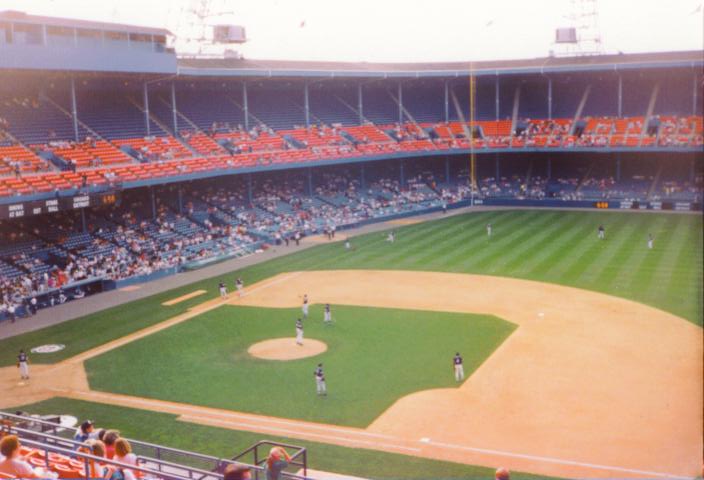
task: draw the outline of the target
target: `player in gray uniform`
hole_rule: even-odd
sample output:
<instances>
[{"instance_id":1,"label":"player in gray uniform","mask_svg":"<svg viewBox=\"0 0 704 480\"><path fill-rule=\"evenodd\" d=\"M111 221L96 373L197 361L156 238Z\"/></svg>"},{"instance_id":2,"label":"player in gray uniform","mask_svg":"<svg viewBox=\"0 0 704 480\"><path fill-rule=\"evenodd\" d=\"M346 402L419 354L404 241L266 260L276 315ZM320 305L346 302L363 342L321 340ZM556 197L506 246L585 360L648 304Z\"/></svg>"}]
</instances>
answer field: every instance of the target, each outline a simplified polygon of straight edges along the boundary
<instances>
[{"instance_id":1,"label":"player in gray uniform","mask_svg":"<svg viewBox=\"0 0 704 480\"><path fill-rule=\"evenodd\" d=\"M326 304L325 306L324 313L324 323L329 326L332 322L332 318L331 313L330 304Z\"/></svg>"},{"instance_id":2,"label":"player in gray uniform","mask_svg":"<svg viewBox=\"0 0 704 480\"><path fill-rule=\"evenodd\" d=\"M227 292L227 288L224 282L220 282L219 285L220 298L224 299L228 298Z\"/></svg>"},{"instance_id":3,"label":"player in gray uniform","mask_svg":"<svg viewBox=\"0 0 704 480\"><path fill-rule=\"evenodd\" d=\"M454 369L455 379L458 383L464 379L463 360L458 351L453 359L453 365Z\"/></svg>"},{"instance_id":4,"label":"player in gray uniform","mask_svg":"<svg viewBox=\"0 0 704 480\"><path fill-rule=\"evenodd\" d=\"M244 295L244 284L241 278L238 277L236 280L235 284L237 292L238 292L238 296L241 297Z\"/></svg>"},{"instance_id":5,"label":"player in gray uniform","mask_svg":"<svg viewBox=\"0 0 704 480\"><path fill-rule=\"evenodd\" d=\"M303 344L303 335L304 337L303 323L301 319L300 318L296 320L296 344L300 346L304 345Z\"/></svg>"},{"instance_id":6,"label":"player in gray uniform","mask_svg":"<svg viewBox=\"0 0 704 480\"><path fill-rule=\"evenodd\" d=\"M598 230L598 239L602 240L605 239L605 229L603 225L599 225Z\"/></svg>"},{"instance_id":7,"label":"player in gray uniform","mask_svg":"<svg viewBox=\"0 0 704 480\"><path fill-rule=\"evenodd\" d=\"M648 249L652 249L653 247L653 242L654 240L652 234L649 233L648 236L648 242L647 240Z\"/></svg>"},{"instance_id":8,"label":"player in gray uniform","mask_svg":"<svg viewBox=\"0 0 704 480\"><path fill-rule=\"evenodd\" d=\"M302 308L303 316L304 320L308 318L309 308L308 298L307 294L304 294Z\"/></svg>"},{"instance_id":9,"label":"player in gray uniform","mask_svg":"<svg viewBox=\"0 0 704 480\"><path fill-rule=\"evenodd\" d=\"M316 382L316 387L317 395L327 396L325 377L323 370L323 365L321 362L316 369L314 375Z\"/></svg>"},{"instance_id":10,"label":"player in gray uniform","mask_svg":"<svg viewBox=\"0 0 704 480\"><path fill-rule=\"evenodd\" d=\"M486 226L487 236L490 237L492 236L492 226L489 222Z\"/></svg>"},{"instance_id":11,"label":"player in gray uniform","mask_svg":"<svg viewBox=\"0 0 704 480\"><path fill-rule=\"evenodd\" d=\"M29 371L28 362L29 364L28 355L21 349L17 357L18 361L17 365L20 370L21 378L24 380L29 380Z\"/></svg>"}]
</instances>

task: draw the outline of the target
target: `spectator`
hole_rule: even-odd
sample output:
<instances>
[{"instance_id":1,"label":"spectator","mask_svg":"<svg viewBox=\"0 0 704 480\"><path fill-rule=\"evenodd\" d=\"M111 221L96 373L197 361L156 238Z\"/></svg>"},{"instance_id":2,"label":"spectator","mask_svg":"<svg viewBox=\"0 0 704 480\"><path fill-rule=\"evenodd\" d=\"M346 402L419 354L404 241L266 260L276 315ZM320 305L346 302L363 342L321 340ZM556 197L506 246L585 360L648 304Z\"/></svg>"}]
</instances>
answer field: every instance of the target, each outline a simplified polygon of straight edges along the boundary
<instances>
[{"instance_id":1,"label":"spectator","mask_svg":"<svg viewBox=\"0 0 704 480\"><path fill-rule=\"evenodd\" d=\"M289 466L290 457L286 450L281 447L276 446L271 449L266 462L266 476L267 480L279 480L281 477L281 472Z\"/></svg>"},{"instance_id":2,"label":"spectator","mask_svg":"<svg viewBox=\"0 0 704 480\"><path fill-rule=\"evenodd\" d=\"M503 467L496 469L495 478L495 480L510 480L510 473L508 469Z\"/></svg>"},{"instance_id":3,"label":"spectator","mask_svg":"<svg viewBox=\"0 0 704 480\"><path fill-rule=\"evenodd\" d=\"M105 456L105 446L103 442L97 439L89 439L79 450L80 452L89 454L93 456L104 458ZM91 478L104 478L107 472L105 467L98 461L91 459L88 461L89 467L89 473Z\"/></svg>"},{"instance_id":4,"label":"spectator","mask_svg":"<svg viewBox=\"0 0 704 480\"><path fill-rule=\"evenodd\" d=\"M115 443L120 437L120 432L116 430L107 430L104 435L103 440L105 447L106 452L105 453L106 458L113 460L115 453Z\"/></svg>"},{"instance_id":5,"label":"spectator","mask_svg":"<svg viewBox=\"0 0 704 480\"><path fill-rule=\"evenodd\" d=\"M249 466L238 464L240 465L230 464L225 468L223 480L244 480L251 479L251 470Z\"/></svg>"},{"instance_id":6,"label":"spectator","mask_svg":"<svg viewBox=\"0 0 704 480\"><path fill-rule=\"evenodd\" d=\"M76 432L74 436L74 441L84 443L91 438L94 430L94 426L92 420L85 420L79 427Z\"/></svg>"},{"instance_id":7,"label":"spectator","mask_svg":"<svg viewBox=\"0 0 704 480\"><path fill-rule=\"evenodd\" d=\"M56 474L52 472L45 472L42 468L35 469L28 463L20 458L19 451L21 445L19 439L16 435L9 435L0 440L0 456L4 457L0 463L0 473L4 474L12 478L57 478Z\"/></svg>"},{"instance_id":8,"label":"spectator","mask_svg":"<svg viewBox=\"0 0 704 480\"><path fill-rule=\"evenodd\" d=\"M130 465L137 466L137 459L136 454L132 453L132 449L130 444L127 439L122 438L118 438L115 442L115 451L114 460L118 462Z\"/></svg>"}]
</instances>

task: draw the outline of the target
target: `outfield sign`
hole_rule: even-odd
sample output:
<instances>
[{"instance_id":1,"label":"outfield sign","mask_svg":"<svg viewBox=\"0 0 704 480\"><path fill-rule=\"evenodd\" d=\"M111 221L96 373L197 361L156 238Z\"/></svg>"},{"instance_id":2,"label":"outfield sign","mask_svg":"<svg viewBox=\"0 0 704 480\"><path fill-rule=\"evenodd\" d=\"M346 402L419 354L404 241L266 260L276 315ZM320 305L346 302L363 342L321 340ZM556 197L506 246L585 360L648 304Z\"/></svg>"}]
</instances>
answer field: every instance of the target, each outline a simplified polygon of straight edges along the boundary
<instances>
[{"instance_id":1,"label":"outfield sign","mask_svg":"<svg viewBox=\"0 0 704 480\"><path fill-rule=\"evenodd\" d=\"M107 206L111 205L118 204L120 200L120 193L116 191L91 194L82 194L66 197L58 197L42 200L32 200L0 205L0 219L7 219L18 218L62 211L73 210L91 207Z\"/></svg>"}]
</instances>

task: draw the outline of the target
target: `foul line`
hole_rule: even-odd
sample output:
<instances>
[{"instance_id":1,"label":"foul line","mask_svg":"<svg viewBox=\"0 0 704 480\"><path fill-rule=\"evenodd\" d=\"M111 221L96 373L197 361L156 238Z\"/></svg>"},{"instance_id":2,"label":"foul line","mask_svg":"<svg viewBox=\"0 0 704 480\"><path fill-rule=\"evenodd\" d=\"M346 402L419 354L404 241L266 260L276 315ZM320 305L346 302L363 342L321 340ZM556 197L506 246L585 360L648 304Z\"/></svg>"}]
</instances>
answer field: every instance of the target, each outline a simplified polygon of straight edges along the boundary
<instances>
[{"instance_id":1,"label":"foul line","mask_svg":"<svg viewBox=\"0 0 704 480\"><path fill-rule=\"evenodd\" d=\"M541 456L525 454L514 453L496 450L486 449L450 444L439 442L427 441L426 444L447 448L470 451L479 453L523 459L534 460L551 463L578 466L602 470L609 470L667 478L671 478L683 480L691 480L691 477L683 476L672 474L619 467L581 462Z\"/></svg>"}]
</instances>

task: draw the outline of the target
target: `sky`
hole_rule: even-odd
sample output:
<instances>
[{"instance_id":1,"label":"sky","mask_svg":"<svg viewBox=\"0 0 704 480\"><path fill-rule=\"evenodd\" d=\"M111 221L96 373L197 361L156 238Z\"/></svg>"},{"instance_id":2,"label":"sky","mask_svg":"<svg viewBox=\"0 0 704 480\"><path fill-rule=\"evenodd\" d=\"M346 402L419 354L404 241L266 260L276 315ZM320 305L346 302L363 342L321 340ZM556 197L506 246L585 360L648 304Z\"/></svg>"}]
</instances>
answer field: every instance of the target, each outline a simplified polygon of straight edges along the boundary
<instances>
[{"instance_id":1,"label":"sky","mask_svg":"<svg viewBox=\"0 0 704 480\"><path fill-rule=\"evenodd\" d=\"M237 48L244 57L252 59L274 59L391 62L420 62L531 58L547 56L554 48L554 28L575 25L570 17L574 0L356 0L343 2L336 0L145 0L0 0L0 11L8 9L21 10L28 13L169 28L174 32L183 31L188 22L186 13L194 5L210 3L213 11L225 12L219 18L211 17L210 22L239 24L245 27L249 41ZM599 28L605 53L626 53L683 50L704 50L704 0L597 0Z\"/></svg>"}]
</instances>

